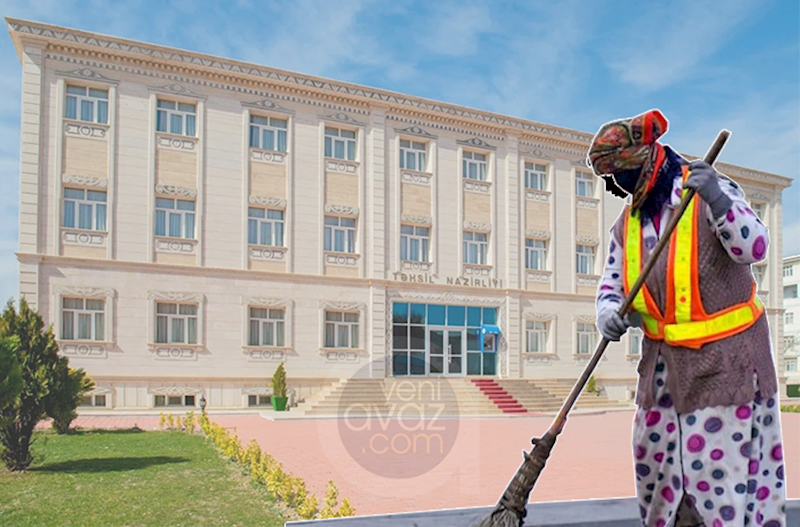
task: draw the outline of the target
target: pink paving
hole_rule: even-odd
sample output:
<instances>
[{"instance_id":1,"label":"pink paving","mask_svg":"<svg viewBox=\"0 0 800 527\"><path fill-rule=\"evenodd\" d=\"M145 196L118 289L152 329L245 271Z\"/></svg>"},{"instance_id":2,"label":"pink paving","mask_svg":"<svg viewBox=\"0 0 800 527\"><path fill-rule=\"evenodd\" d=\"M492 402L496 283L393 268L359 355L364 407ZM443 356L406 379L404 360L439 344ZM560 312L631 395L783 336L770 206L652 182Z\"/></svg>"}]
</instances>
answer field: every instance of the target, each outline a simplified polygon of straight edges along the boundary
<instances>
[{"instance_id":1,"label":"pink paving","mask_svg":"<svg viewBox=\"0 0 800 527\"><path fill-rule=\"evenodd\" d=\"M310 491L322 500L326 483L330 478L338 485L340 498L349 497L358 515L389 513L494 505L522 461L522 449L530 449L530 437L544 433L551 423L551 418L522 416L494 419L460 419L456 443L449 454L440 464L421 476L403 479L392 479L378 476L361 468L349 455L339 438L338 422L334 420L271 421L257 416L211 416L212 420L235 430L243 445L254 438L289 471L304 478ZM571 417L531 495L531 502L628 497L634 495L634 472L630 443L633 412L626 411L594 415L575 415ZM782 416L788 499L800 499L800 414L786 414ZM75 425L88 428L130 427L135 423L142 429L157 429L158 417L80 417Z\"/></svg>"}]
</instances>

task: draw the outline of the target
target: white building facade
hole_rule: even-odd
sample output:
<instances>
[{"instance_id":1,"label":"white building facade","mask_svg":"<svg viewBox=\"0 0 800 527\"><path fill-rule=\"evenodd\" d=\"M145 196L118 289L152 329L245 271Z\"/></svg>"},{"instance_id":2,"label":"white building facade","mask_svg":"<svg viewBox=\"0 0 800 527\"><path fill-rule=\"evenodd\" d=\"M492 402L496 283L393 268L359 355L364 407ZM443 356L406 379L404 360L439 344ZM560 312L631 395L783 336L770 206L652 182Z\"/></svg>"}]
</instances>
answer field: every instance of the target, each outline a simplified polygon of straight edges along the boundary
<instances>
[{"instance_id":1,"label":"white building facade","mask_svg":"<svg viewBox=\"0 0 800 527\"><path fill-rule=\"evenodd\" d=\"M800 255L783 258L783 290L782 294L784 311L784 333L783 338L786 382L787 384L787 396L792 397L800 397L800 371L798 371L798 363L800 356Z\"/></svg>"},{"instance_id":2,"label":"white building facade","mask_svg":"<svg viewBox=\"0 0 800 527\"><path fill-rule=\"evenodd\" d=\"M53 324L63 353L92 376L98 386L89 404L122 410L196 405L202 394L215 409L265 405L269 378L280 361L286 364L290 386L298 398L333 380L353 376L492 376L516 378L578 378L598 342L594 301L612 226L624 202L606 193L585 163L592 134L393 93L214 57L26 21L6 19L22 64L21 183L19 265L21 294ZM781 191L790 184L785 177L719 163L717 167L740 183L772 232L767 264L755 267L775 342L782 342L781 271L769 262L781 261ZM625 399L635 387L641 334L634 332L609 347L595 377L610 396Z\"/></svg>"}]
</instances>

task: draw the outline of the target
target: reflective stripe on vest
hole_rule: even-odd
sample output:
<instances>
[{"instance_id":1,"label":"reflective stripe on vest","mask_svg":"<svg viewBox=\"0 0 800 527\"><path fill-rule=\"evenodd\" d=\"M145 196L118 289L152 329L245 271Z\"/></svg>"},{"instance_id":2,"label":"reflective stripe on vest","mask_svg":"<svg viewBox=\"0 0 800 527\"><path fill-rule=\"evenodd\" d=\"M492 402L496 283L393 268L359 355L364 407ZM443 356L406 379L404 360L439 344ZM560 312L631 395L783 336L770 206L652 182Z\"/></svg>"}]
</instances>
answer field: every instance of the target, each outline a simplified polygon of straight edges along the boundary
<instances>
[{"instance_id":1,"label":"reflective stripe on vest","mask_svg":"<svg viewBox=\"0 0 800 527\"><path fill-rule=\"evenodd\" d=\"M632 302L633 309L641 313L646 336L654 340L664 340L667 344L696 349L707 343L722 339L746 330L755 323L765 309L757 296L754 282L749 300L709 315L704 309L699 290L697 222L698 208L696 195L690 202L672 234L667 265L666 296L666 308L663 316L645 283ZM626 207L624 222L623 286L626 297L639 276L642 268L642 231L639 211ZM689 174L688 167L683 166L683 181L687 179ZM688 190L684 188L684 197Z\"/></svg>"}]
</instances>

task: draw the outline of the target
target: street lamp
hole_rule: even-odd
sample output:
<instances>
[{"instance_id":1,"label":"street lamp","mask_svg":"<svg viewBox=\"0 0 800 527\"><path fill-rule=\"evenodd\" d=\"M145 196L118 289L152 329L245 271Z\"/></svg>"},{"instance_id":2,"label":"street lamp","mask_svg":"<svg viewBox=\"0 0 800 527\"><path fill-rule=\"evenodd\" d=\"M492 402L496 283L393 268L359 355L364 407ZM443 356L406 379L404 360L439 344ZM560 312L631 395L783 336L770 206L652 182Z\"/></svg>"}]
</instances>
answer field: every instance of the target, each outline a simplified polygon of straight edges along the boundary
<instances>
[{"instance_id":1,"label":"street lamp","mask_svg":"<svg viewBox=\"0 0 800 527\"><path fill-rule=\"evenodd\" d=\"M200 402L199 400L201 411L204 415L205 412L205 410L207 403L207 401L203 394L202 396L201 394Z\"/></svg>"}]
</instances>

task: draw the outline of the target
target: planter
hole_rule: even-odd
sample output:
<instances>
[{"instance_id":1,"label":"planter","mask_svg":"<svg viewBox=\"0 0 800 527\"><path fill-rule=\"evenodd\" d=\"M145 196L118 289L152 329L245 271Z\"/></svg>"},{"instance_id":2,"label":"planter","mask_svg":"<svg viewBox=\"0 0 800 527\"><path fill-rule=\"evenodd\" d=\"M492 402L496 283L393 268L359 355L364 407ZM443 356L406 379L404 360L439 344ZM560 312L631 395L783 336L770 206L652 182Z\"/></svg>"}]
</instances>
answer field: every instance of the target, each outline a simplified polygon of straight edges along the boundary
<instances>
[{"instance_id":1,"label":"planter","mask_svg":"<svg viewBox=\"0 0 800 527\"><path fill-rule=\"evenodd\" d=\"M274 411L285 411L287 401L289 397L283 396L284 397L271 396L271 400Z\"/></svg>"}]
</instances>

